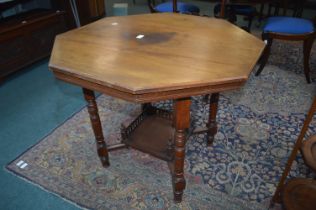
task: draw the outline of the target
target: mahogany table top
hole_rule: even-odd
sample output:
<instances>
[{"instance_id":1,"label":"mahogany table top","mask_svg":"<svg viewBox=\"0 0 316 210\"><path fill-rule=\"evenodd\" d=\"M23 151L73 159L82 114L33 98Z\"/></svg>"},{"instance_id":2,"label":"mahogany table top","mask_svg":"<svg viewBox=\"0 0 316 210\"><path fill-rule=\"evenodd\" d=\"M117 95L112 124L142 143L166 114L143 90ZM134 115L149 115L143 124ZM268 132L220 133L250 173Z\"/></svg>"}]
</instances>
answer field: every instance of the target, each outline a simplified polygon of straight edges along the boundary
<instances>
[{"instance_id":1,"label":"mahogany table top","mask_svg":"<svg viewBox=\"0 0 316 210\"><path fill-rule=\"evenodd\" d=\"M167 13L148 14L105 18L88 25L57 36L54 45L49 65L57 78L94 90L100 91L110 95L132 101L143 102L184 97L215 92L237 88L243 85L254 67L264 48L264 43L254 36L224 20L197 16ZM143 35L143 38L135 38L139 35Z\"/></svg>"}]
</instances>

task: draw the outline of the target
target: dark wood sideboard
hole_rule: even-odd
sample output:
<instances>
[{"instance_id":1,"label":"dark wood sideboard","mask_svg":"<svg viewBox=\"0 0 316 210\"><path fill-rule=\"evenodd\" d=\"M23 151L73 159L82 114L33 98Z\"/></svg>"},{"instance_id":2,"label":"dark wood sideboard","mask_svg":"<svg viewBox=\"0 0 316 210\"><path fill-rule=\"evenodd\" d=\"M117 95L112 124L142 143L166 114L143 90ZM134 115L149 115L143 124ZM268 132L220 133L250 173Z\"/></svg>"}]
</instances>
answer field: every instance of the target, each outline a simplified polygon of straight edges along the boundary
<instances>
[{"instance_id":1,"label":"dark wood sideboard","mask_svg":"<svg viewBox=\"0 0 316 210\"><path fill-rule=\"evenodd\" d=\"M65 12L61 11L56 11L41 9L35 9L6 19L0 23L0 80L4 80L6 76L38 60L48 56L50 54L54 41L55 35L66 30L64 18Z\"/></svg>"},{"instance_id":2,"label":"dark wood sideboard","mask_svg":"<svg viewBox=\"0 0 316 210\"><path fill-rule=\"evenodd\" d=\"M9 75L32 63L49 56L51 52L55 37L58 34L75 27L75 23L69 1L65 0L55 0L50 3L52 7L49 9L34 9L6 18L0 19L0 84ZM105 6L103 0L76 0L77 4L79 16L82 26L96 20L105 16ZM22 0L16 0L17 3Z\"/></svg>"}]
</instances>

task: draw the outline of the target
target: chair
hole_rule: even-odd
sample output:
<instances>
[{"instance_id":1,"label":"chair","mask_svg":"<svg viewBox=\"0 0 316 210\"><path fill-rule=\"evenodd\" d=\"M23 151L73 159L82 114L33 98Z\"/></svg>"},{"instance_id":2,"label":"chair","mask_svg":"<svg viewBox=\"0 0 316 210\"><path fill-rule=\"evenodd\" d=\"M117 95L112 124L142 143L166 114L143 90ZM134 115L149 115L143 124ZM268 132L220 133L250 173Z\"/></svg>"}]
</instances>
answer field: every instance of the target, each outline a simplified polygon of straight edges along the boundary
<instances>
[{"instance_id":1,"label":"chair","mask_svg":"<svg viewBox=\"0 0 316 210\"><path fill-rule=\"evenodd\" d=\"M248 22L248 26L243 28L249 32L250 32L252 24L253 19L257 14L256 6L255 8L254 6L249 4L227 3L225 6L225 18L226 18L231 22L235 23L237 20L237 16L235 15L240 15L245 16L246 19L247 17ZM219 16L221 9L222 5L221 3L214 5L214 16L217 17Z\"/></svg>"},{"instance_id":2,"label":"chair","mask_svg":"<svg viewBox=\"0 0 316 210\"><path fill-rule=\"evenodd\" d=\"M288 0L284 2L284 0L283 0L283 4L279 1L281 0L271 0L271 2L267 5L269 5L268 12L268 16L271 16L271 12L273 7L274 7L274 16L278 15L281 8L286 9L284 8L289 9L293 11L292 16L295 17L302 17L303 9L305 5L306 0Z\"/></svg>"},{"instance_id":3,"label":"chair","mask_svg":"<svg viewBox=\"0 0 316 210\"><path fill-rule=\"evenodd\" d=\"M196 6L196 5L189 3L181 2L177 2L176 7L175 9L172 1L165 2L157 5L154 4L153 0L148 0L148 5L151 12L151 13L164 12L177 12L187 14L199 15L200 11L199 7Z\"/></svg>"},{"instance_id":4,"label":"chair","mask_svg":"<svg viewBox=\"0 0 316 210\"><path fill-rule=\"evenodd\" d=\"M288 210L298 210L302 209L307 210L315 210L316 206L316 180L312 179L302 178L294 178L288 182L285 186L283 190L282 197L284 207ZM301 147L302 152L305 162L310 168L316 172L316 134L310 138L302 143L302 149Z\"/></svg>"},{"instance_id":5,"label":"chair","mask_svg":"<svg viewBox=\"0 0 316 210\"><path fill-rule=\"evenodd\" d=\"M289 173L291 169L292 164L296 157L299 149L303 155L305 163L313 170L316 172L316 135L315 135L304 141L303 140L310 123L313 119L313 117L316 111L316 98L315 96L310 109L305 120L297 141L295 143L281 178L271 202L271 204L282 201L285 209L290 210L305 209L303 210L315 209L316 205L316 180L304 178L296 178L291 180L286 184L284 184Z\"/></svg>"},{"instance_id":6,"label":"chair","mask_svg":"<svg viewBox=\"0 0 316 210\"><path fill-rule=\"evenodd\" d=\"M258 69L255 75L258 76L262 71L268 60L273 39L277 39L295 41L303 41L304 65L304 71L307 83L311 83L310 72L309 61L311 49L316 35L315 28L313 22L309 20L301 18L293 17L286 17L286 7L284 7L283 12L283 16L277 16L268 18L266 24L263 29L262 35L262 39L267 43L266 47L260 60L260 64Z\"/></svg>"}]
</instances>

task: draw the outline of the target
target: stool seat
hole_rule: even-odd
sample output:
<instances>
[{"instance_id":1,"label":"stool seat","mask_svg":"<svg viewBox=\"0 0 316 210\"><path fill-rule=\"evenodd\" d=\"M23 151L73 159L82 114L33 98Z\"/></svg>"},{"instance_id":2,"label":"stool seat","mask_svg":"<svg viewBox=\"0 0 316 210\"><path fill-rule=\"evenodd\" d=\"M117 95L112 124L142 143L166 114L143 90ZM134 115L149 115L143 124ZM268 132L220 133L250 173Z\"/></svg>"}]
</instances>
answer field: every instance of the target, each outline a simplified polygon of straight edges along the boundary
<instances>
[{"instance_id":1,"label":"stool seat","mask_svg":"<svg viewBox=\"0 0 316 210\"><path fill-rule=\"evenodd\" d=\"M196 14L200 12L200 11L199 7L198 7L193 4L182 2L177 2L177 10L181 13L196 13ZM173 12L173 2L166 2L158 5L154 8L157 12Z\"/></svg>"},{"instance_id":2,"label":"stool seat","mask_svg":"<svg viewBox=\"0 0 316 210\"><path fill-rule=\"evenodd\" d=\"M265 34L266 33L270 32L274 33L289 34L294 34L292 35L298 34L302 34L313 33L314 31L314 26L312 21L300 18L290 17L271 17L269 18L268 18L267 22L263 30Z\"/></svg>"},{"instance_id":3,"label":"stool seat","mask_svg":"<svg viewBox=\"0 0 316 210\"><path fill-rule=\"evenodd\" d=\"M283 203L286 210L315 210L316 206L316 180L309 179L305 178L296 178L291 180L285 185L283 193Z\"/></svg>"}]
</instances>

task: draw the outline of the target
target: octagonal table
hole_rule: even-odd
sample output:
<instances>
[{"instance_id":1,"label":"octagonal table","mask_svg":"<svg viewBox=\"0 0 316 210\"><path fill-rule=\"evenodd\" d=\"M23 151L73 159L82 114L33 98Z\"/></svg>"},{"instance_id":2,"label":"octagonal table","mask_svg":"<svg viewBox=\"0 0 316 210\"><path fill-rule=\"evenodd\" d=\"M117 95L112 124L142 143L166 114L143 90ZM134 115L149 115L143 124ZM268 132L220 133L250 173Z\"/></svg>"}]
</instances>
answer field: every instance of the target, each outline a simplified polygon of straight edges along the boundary
<instances>
[{"instance_id":1,"label":"octagonal table","mask_svg":"<svg viewBox=\"0 0 316 210\"><path fill-rule=\"evenodd\" d=\"M109 166L108 150L128 145L151 154L168 162L171 170L175 201L180 203L185 186L184 170L185 144L190 121L190 97L203 94L213 94L210 98L210 116L206 131L212 140L216 132L216 115L219 92L238 88L244 85L264 48L264 42L224 20L179 14L158 13L130 16L105 18L89 25L68 32L57 36L52 53L49 66L57 78L67 82L81 86L88 104L88 109L97 145L98 154L104 167ZM104 140L101 124L93 91L98 91L111 96L134 102L143 103L143 112L131 125L122 129L122 144L107 146ZM149 102L174 99L174 113L152 107Z\"/></svg>"}]
</instances>

